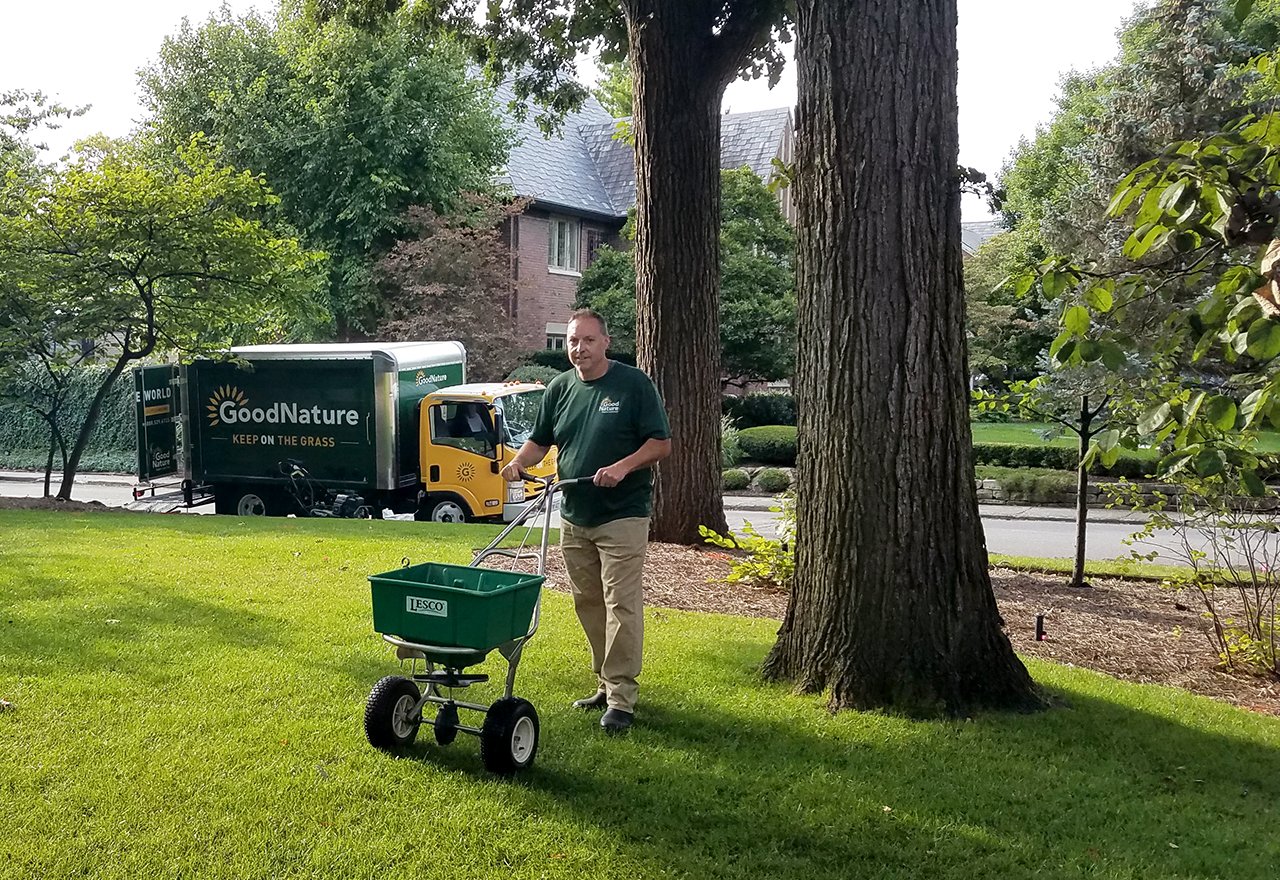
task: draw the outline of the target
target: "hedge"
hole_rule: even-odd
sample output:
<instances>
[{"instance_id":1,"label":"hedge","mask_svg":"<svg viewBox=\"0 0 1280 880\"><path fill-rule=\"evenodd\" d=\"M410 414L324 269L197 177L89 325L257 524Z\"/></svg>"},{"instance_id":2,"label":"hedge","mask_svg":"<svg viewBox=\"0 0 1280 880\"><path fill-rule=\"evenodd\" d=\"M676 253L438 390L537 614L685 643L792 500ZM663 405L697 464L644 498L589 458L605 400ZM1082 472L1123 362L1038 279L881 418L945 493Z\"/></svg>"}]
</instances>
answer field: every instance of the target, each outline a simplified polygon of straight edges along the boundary
<instances>
[{"instance_id":1,"label":"hedge","mask_svg":"<svg viewBox=\"0 0 1280 880\"><path fill-rule=\"evenodd\" d=\"M792 426L775 426L751 427L738 432L740 446L748 458L762 463L794 466L796 455L797 429Z\"/></svg>"},{"instance_id":2,"label":"hedge","mask_svg":"<svg viewBox=\"0 0 1280 880\"><path fill-rule=\"evenodd\" d=\"M98 420L80 464L80 470L128 471L136 467L136 431L132 375L126 371L116 382L105 400ZM0 401L0 468L44 468L50 442L48 426L33 409L18 403ZM76 377L64 401L60 420L69 446L73 443L90 405L106 372L104 368L87 368ZM38 389L48 381L38 370L19 375L3 392L24 399L33 399ZM61 457L55 454L55 468L61 468Z\"/></svg>"},{"instance_id":3,"label":"hedge","mask_svg":"<svg viewBox=\"0 0 1280 880\"><path fill-rule=\"evenodd\" d=\"M547 384L561 373L550 366L525 365L515 368L507 377L507 381L515 381Z\"/></svg>"},{"instance_id":4,"label":"hedge","mask_svg":"<svg viewBox=\"0 0 1280 880\"><path fill-rule=\"evenodd\" d=\"M722 471L722 486L724 490L734 491L747 489L751 481L750 475L746 471L739 469L733 468Z\"/></svg>"},{"instance_id":5,"label":"hedge","mask_svg":"<svg viewBox=\"0 0 1280 880\"><path fill-rule=\"evenodd\" d=\"M978 443L973 446L975 465L1020 469L1035 468L1059 471L1074 471L1078 465L1077 450L1071 447L994 443ZM762 463L789 466L795 466L797 428L789 426L774 425L749 428L740 431L738 437L742 448L748 459ZM1094 476L1125 477L1134 480L1145 480L1154 471L1157 461L1154 453L1134 453L1124 452L1111 467L1105 467L1098 461L1089 470Z\"/></svg>"},{"instance_id":6,"label":"hedge","mask_svg":"<svg viewBox=\"0 0 1280 880\"><path fill-rule=\"evenodd\" d=\"M1037 468L1064 471L1075 471L1079 463L1078 450L1072 447L1038 446L1001 443L975 443L973 447L974 453L974 464L1018 469ZM1153 454L1122 453L1111 467L1105 467L1096 460L1089 472L1096 476L1126 477L1133 480L1145 480L1156 468L1157 460Z\"/></svg>"},{"instance_id":7,"label":"hedge","mask_svg":"<svg viewBox=\"0 0 1280 880\"><path fill-rule=\"evenodd\" d=\"M524 356L523 361L525 365L549 367L559 372L563 372L572 368L566 349L534 349ZM607 355L610 359L629 365L634 366L636 361L634 356L624 352L609 351Z\"/></svg>"},{"instance_id":8,"label":"hedge","mask_svg":"<svg viewBox=\"0 0 1280 880\"><path fill-rule=\"evenodd\" d=\"M790 393L762 393L749 395L742 397L728 396L722 397L722 414L732 417L739 428L743 429L764 426L796 426L796 418L794 398Z\"/></svg>"}]
</instances>

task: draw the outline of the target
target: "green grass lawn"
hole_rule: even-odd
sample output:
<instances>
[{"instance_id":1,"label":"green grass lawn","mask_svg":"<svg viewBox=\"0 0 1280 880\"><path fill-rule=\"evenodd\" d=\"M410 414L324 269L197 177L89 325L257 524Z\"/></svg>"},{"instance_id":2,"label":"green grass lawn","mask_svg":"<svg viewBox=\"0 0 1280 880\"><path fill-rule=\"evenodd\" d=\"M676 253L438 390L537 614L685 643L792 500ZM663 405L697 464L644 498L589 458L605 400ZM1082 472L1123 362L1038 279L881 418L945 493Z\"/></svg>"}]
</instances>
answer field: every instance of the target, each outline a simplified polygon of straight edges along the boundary
<instances>
[{"instance_id":1,"label":"green grass lawn","mask_svg":"<svg viewBox=\"0 0 1280 880\"><path fill-rule=\"evenodd\" d=\"M1045 445L1040 433L1054 427L1046 423L1027 422L993 423L973 422L971 425L974 443L1004 443L1030 445ZM1258 436L1256 449L1261 452L1280 452L1280 432L1270 431L1261 431ZM1053 446L1075 447L1079 443L1076 435L1067 432L1046 444Z\"/></svg>"},{"instance_id":2,"label":"green grass lawn","mask_svg":"<svg viewBox=\"0 0 1280 880\"><path fill-rule=\"evenodd\" d=\"M542 714L542 743L534 768L511 783L486 774L470 736L442 750L425 731L408 756L392 757L366 745L361 724L365 695L396 663L371 629L366 575L396 567L402 557L464 562L493 530L421 524L3 511L0 518L0 696L14 705L0 714L0 877L8 878L712 878L1226 877L1272 879L1280 862L1280 722L1168 689L1130 685L1083 670L1033 662L1032 674L1066 706L1032 716L988 715L962 722L915 722L874 714L828 714L821 699L762 684L756 672L778 629L774 622L650 609L640 713L629 737L612 739L567 703L591 689L586 649L566 597L548 594L543 628L527 652L516 687ZM499 690L493 685L467 693L485 703Z\"/></svg>"},{"instance_id":3,"label":"green grass lawn","mask_svg":"<svg viewBox=\"0 0 1280 880\"><path fill-rule=\"evenodd\" d=\"M1001 443L1031 445L1044 445L1070 447L1078 446L1078 439L1072 434L1067 432L1046 444L1039 432L1049 430L1052 426L1044 423L1028 422L990 423L972 422L973 443Z\"/></svg>"}]
</instances>

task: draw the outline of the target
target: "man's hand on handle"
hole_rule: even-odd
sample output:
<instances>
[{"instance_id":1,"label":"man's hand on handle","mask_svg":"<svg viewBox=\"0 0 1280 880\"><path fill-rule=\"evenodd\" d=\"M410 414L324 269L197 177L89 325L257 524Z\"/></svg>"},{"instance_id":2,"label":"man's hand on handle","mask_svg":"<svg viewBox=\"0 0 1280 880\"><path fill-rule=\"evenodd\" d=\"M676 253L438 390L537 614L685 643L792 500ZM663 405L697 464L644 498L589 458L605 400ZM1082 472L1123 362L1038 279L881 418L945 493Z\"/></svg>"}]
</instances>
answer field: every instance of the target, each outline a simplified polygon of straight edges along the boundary
<instances>
[{"instance_id":1,"label":"man's hand on handle","mask_svg":"<svg viewBox=\"0 0 1280 880\"><path fill-rule=\"evenodd\" d=\"M595 485L607 488L616 487L630 472L628 468L620 462L601 468L597 471L592 480Z\"/></svg>"}]
</instances>

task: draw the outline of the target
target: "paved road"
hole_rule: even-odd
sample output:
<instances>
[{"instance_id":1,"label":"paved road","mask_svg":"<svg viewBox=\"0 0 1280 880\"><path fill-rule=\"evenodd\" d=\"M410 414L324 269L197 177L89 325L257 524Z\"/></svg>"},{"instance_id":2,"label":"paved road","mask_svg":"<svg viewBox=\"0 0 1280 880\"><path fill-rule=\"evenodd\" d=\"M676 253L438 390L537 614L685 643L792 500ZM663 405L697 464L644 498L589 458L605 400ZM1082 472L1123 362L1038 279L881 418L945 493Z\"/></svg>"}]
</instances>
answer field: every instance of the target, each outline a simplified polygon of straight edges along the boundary
<instances>
[{"instance_id":1,"label":"paved road","mask_svg":"<svg viewBox=\"0 0 1280 880\"><path fill-rule=\"evenodd\" d=\"M1075 535L1073 511L1061 508L1024 507L1012 505L989 505L980 507L989 550L993 553L1068 559L1073 556ZM1131 549L1122 542L1142 524L1135 516L1108 511L1092 511L1088 534L1087 555L1092 561L1128 555ZM125 476L87 474L77 481L72 493L74 500L95 500L111 506L124 506L132 502L132 478ZM771 537L776 536L778 514L769 511L770 500L743 496L726 496L726 514L731 529L738 530L747 520L761 533ZM39 497L42 493L42 484L38 475L22 472L0 471L0 495L14 497ZM212 504L194 509L197 513L212 513ZM1162 555L1163 561L1178 562L1177 557ZM553 514L552 526L559 526L559 514ZM1145 552L1160 548L1145 545L1140 548Z\"/></svg>"}]
</instances>

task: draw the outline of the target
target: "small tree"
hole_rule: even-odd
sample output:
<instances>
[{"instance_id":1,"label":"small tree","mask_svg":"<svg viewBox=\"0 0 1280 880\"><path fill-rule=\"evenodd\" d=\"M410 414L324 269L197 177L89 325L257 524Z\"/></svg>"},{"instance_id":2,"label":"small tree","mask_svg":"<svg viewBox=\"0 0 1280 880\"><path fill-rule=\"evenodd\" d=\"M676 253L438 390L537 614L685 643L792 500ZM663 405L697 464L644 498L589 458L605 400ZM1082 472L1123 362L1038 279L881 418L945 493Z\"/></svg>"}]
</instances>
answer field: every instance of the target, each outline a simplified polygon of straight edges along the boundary
<instances>
[{"instance_id":1,"label":"small tree","mask_svg":"<svg viewBox=\"0 0 1280 880\"><path fill-rule=\"evenodd\" d=\"M449 339L462 341L468 350L470 371L479 379L500 380L519 362L520 343L510 319L511 277L509 249L502 234L506 224L516 221L528 203L524 199L509 204L487 195L474 193L463 196L461 209L442 215L423 205L410 209L406 222L416 235L398 242L376 266L376 274L384 290L386 317L382 324L383 336L393 339Z\"/></svg>"},{"instance_id":2,"label":"small tree","mask_svg":"<svg viewBox=\"0 0 1280 880\"><path fill-rule=\"evenodd\" d=\"M82 144L66 168L45 174L38 184L7 193L8 210L0 215L0 265L18 268L17 297L22 307L4 311L9 356L24 354L37 361L51 347L48 333L33 332L38 323L57 333L54 343L75 339L96 340L106 371L66 456L58 497L69 500L77 469L111 387L127 367L163 349L195 354L218 351L242 340L278 338L325 316L313 303L321 255L304 252L295 239L270 231L259 218L276 200L259 177L219 165L198 138L176 155L161 159L133 144L100 139ZM77 362L60 358L43 362L51 376L61 376Z\"/></svg>"},{"instance_id":3,"label":"small tree","mask_svg":"<svg viewBox=\"0 0 1280 880\"><path fill-rule=\"evenodd\" d=\"M49 427L50 436L43 491L48 498L54 457L59 455L64 468L69 455L61 415L73 374L88 356L70 333L71 322L43 299L31 295L48 272L37 254L22 251L14 241L0 241L0 400L34 411ZM50 170L38 157L42 145L37 139L42 128L57 128L61 120L83 113L50 102L43 94L20 91L0 93L0 217L18 217L29 202L32 190Z\"/></svg>"},{"instance_id":4,"label":"small tree","mask_svg":"<svg viewBox=\"0 0 1280 880\"><path fill-rule=\"evenodd\" d=\"M1090 587L1084 579L1088 510L1089 468L1096 459L1112 465L1119 456L1121 431L1114 422L1118 417L1113 386L1117 376L1099 365L1063 366L1046 359L1041 362L1045 372L1034 380L1014 382L1005 392L976 391L979 411L1017 410L1023 417L1049 423L1054 426L1046 440L1056 433L1069 432L1077 437L1076 535L1075 559L1070 587Z\"/></svg>"}]
</instances>

